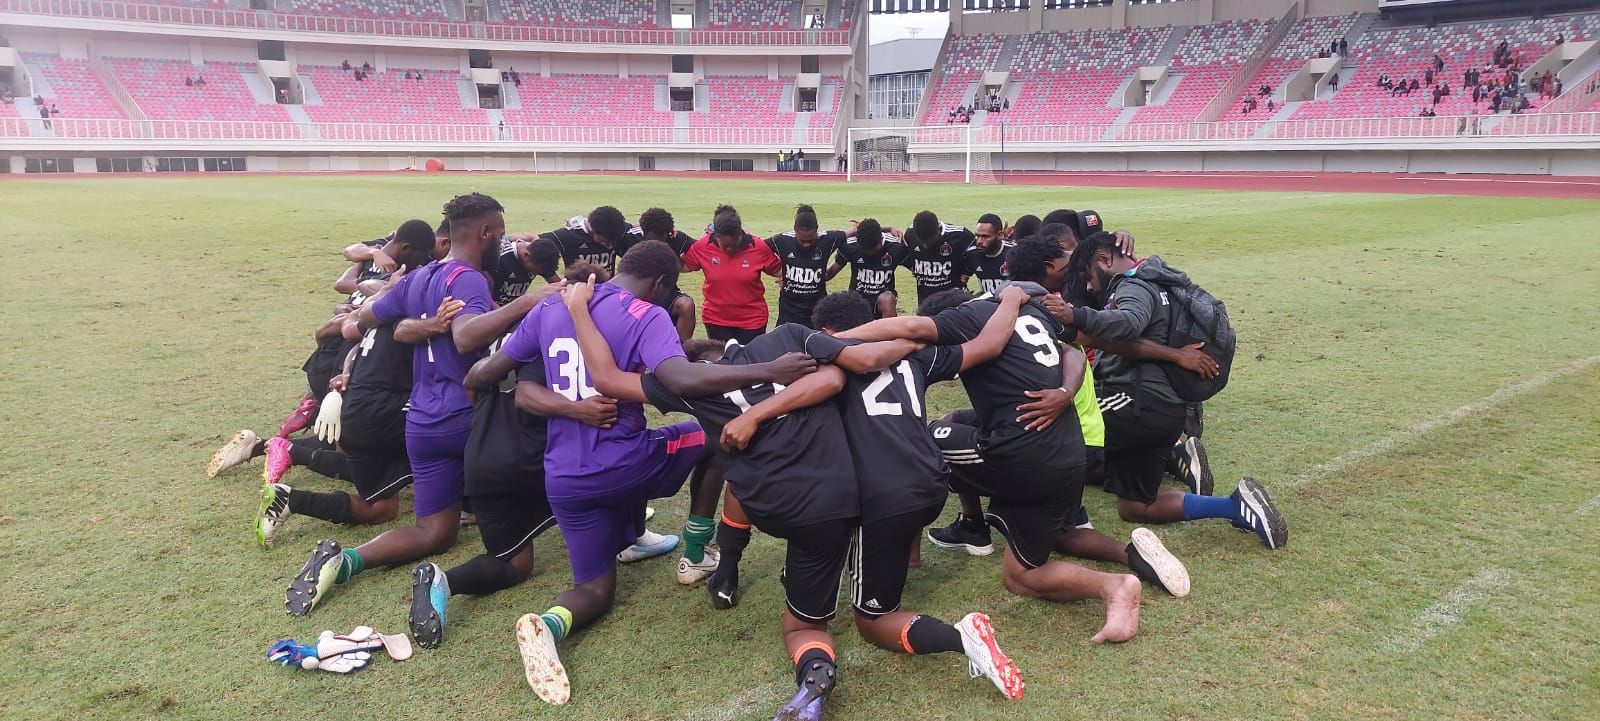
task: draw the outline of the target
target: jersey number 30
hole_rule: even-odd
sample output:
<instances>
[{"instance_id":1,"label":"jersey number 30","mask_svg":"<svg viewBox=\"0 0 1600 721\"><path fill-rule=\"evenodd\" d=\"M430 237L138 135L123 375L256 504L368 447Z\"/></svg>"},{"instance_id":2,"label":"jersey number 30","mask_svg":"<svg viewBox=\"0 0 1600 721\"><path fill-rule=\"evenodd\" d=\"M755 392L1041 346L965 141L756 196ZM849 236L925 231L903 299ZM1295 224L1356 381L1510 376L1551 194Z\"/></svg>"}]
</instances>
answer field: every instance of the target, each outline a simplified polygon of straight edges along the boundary
<instances>
[{"instance_id":1,"label":"jersey number 30","mask_svg":"<svg viewBox=\"0 0 1600 721\"><path fill-rule=\"evenodd\" d=\"M577 341L572 338L556 338L551 341L548 351L548 356L558 361L557 374L560 380L559 385L553 384L551 389L570 400L575 401L598 395L587 375L586 368Z\"/></svg>"}]
</instances>

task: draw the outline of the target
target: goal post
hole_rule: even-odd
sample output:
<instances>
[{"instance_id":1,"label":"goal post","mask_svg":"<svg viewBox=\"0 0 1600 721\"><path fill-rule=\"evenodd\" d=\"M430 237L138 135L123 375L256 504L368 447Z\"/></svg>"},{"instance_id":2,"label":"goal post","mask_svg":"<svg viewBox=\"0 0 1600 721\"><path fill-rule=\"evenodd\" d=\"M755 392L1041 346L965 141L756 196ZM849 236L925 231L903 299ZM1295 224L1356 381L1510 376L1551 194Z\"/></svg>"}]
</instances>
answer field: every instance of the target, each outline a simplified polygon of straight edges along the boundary
<instances>
[{"instance_id":1,"label":"goal post","mask_svg":"<svg viewBox=\"0 0 1600 721\"><path fill-rule=\"evenodd\" d=\"M993 129L962 124L943 126L853 128L848 130L847 165L847 181L949 182L991 184L999 181L994 170Z\"/></svg>"}]
</instances>

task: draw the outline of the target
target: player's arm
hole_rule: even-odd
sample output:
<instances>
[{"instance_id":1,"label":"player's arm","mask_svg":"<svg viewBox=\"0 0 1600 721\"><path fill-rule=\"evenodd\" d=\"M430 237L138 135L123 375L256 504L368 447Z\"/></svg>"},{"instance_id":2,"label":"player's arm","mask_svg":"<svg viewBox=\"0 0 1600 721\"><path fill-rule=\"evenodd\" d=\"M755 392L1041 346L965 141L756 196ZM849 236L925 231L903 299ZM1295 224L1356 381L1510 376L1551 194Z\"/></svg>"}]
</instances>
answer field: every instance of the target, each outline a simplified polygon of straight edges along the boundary
<instances>
[{"instance_id":1,"label":"player's arm","mask_svg":"<svg viewBox=\"0 0 1600 721\"><path fill-rule=\"evenodd\" d=\"M358 278L362 264L351 264L335 282L333 286L335 292L347 295L353 293L357 290Z\"/></svg>"},{"instance_id":2,"label":"player's arm","mask_svg":"<svg viewBox=\"0 0 1600 721\"><path fill-rule=\"evenodd\" d=\"M418 318L405 318L396 324L393 336L397 342L414 345L424 343L436 336L449 332L453 321L466 305L462 302L446 295L433 316Z\"/></svg>"},{"instance_id":3,"label":"player's arm","mask_svg":"<svg viewBox=\"0 0 1600 721\"><path fill-rule=\"evenodd\" d=\"M609 347L593 322L587 308L588 300L592 295L592 283L573 284L572 290L565 294L580 351L587 374L595 389L604 395L622 401L649 402L642 385L642 376L637 373L626 372L618 368Z\"/></svg>"},{"instance_id":4,"label":"player's arm","mask_svg":"<svg viewBox=\"0 0 1600 721\"><path fill-rule=\"evenodd\" d=\"M1014 285L1008 285L1001 292L997 308L985 324L978 335L961 346L962 352L961 372L988 362L1001 354L1009 341L1020 309L1030 299L1025 291Z\"/></svg>"},{"instance_id":5,"label":"player's arm","mask_svg":"<svg viewBox=\"0 0 1600 721\"><path fill-rule=\"evenodd\" d=\"M389 283L385 279L372 278L356 284L356 291L367 297L371 297L375 295L385 287Z\"/></svg>"},{"instance_id":6,"label":"player's arm","mask_svg":"<svg viewBox=\"0 0 1600 721\"><path fill-rule=\"evenodd\" d=\"M825 275L825 280L831 281L834 277L838 275L846 265L843 261L836 258L834 262L827 268Z\"/></svg>"},{"instance_id":7,"label":"player's arm","mask_svg":"<svg viewBox=\"0 0 1600 721\"><path fill-rule=\"evenodd\" d=\"M550 296L558 293L566 284L564 280L557 283L544 285L519 297L510 303L486 312L474 314L462 312L450 326L451 338L459 352L470 353L486 348L508 331L541 301Z\"/></svg>"},{"instance_id":8,"label":"player's arm","mask_svg":"<svg viewBox=\"0 0 1600 721\"><path fill-rule=\"evenodd\" d=\"M922 348L924 344L914 341L902 339L894 339L847 346L840 351L831 364L853 373L865 373L874 372L890 367L912 353Z\"/></svg>"},{"instance_id":9,"label":"player's arm","mask_svg":"<svg viewBox=\"0 0 1600 721\"><path fill-rule=\"evenodd\" d=\"M845 377L841 369L825 366L764 400L725 424L720 439L721 446L728 451L743 451L762 424L797 410L817 405L827 401L839 393L844 386Z\"/></svg>"},{"instance_id":10,"label":"player's arm","mask_svg":"<svg viewBox=\"0 0 1600 721\"><path fill-rule=\"evenodd\" d=\"M317 328L314 332L314 337L317 342L321 342L342 336L344 322L348 316L348 312L340 312L335 314Z\"/></svg>"},{"instance_id":11,"label":"player's arm","mask_svg":"<svg viewBox=\"0 0 1600 721\"><path fill-rule=\"evenodd\" d=\"M517 408L526 413L547 417L565 417L598 428L605 429L613 426L618 416L617 400L604 396L593 396L577 401L572 401L535 380L519 380L516 386L514 398Z\"/></svg>"},{"instance_id":12,"label":"player's arm","mask_svg":"<svg viewBox=\"0 0 1600 721\"><path fill-rule=\"evenodd\" d=\"M1086 356L1074 346L1068 345L1061 348L1062 384L1059 388L1024 392L1024 395L1035 400L1018 406L1018 422L1023 424L1028 430L1041 431L1050 428L1062 414L1075 407L1074 400L1077 390L1083 382L1086 363Z\"/></svg>"},{"instance_id":13,"label":"player's arm","mask_svg":"<svg viewBox=\"0 0 1600 721\"><path fill-rule=\"evenodd\" d=\"M920 316L899 316L895 317L879 319L838 334L841 337L873 342L901 339L925 343L932 343L938 341L938 329L931 318Z\"/></svg>"},{"instance_id":14,"label":"player's arm","mask_svg":"<svg viewBox=\"0 0 1600 721\"><path fill-rule=\"evenodd\" d=\"M1154 298L1150 292L1130 292L1117 296L1116 307L1103 310L1097 310L1082 306L1071 307L1071 325L1096 337L1112 340L1132 341L1140 337L1141 332L1147 327L1154 311Z\"/></svg>"},{"instance_id":15,"label":"player's arm","mask_svg":"<svg viewBox=\"0 0 1600 721\"><path fill-rule=\"evenodd\" d=\"M1195 343L1179 348L1172 347L1143 337L1130 341L1119 341L1093 336L1079 332L1077 339L1081 344L1124 357L1161 362L1173 363L1206 379L1215 378L1220 372L1220 367L1212 357L1202 351L1204 343Z\"/></svg>"},{"instance_id":16,"label":"player's arm","mask_svg":"<svg viewBox=\"0 0 1600 721\"><path fill-rule=\"evenodd\" d=\"M394 303L384 301L387 297L402 285L402 281L406 278L408 267L401 266L391 274L388 284L371 296L361 305L356 314L359 330L363 333L387 321L382 315L383 310L387 309L391 312L395 311Z\"/></svg>"},{"instance_id":17,"label":"player's arm","mask_svg":"<svg viewBox=\"0 0 1600 721\"><path fill-rule=\"evenodd\" d=\"M475 390L490 390L496 388L502 379L517 369L518 363L503 351L498 351L475 363L464 378L463 385L467 388Z\"/></svg>"}]
</instances>

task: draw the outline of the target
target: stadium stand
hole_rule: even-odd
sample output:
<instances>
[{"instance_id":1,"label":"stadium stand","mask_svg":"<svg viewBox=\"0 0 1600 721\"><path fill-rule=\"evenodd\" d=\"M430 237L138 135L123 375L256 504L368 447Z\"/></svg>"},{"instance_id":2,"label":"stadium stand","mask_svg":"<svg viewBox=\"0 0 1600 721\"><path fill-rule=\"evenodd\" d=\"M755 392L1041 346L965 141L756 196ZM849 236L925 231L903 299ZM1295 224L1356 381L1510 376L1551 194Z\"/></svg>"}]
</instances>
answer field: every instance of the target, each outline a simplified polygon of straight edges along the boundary
<instances>
[{"instance_id":1,"label":"stadium stand","mask_svg":"<svg viewBox=\"0 0 1600 721\"><path fill-rule=\"evenodd\" d=\"M539 26L554 26L577 24L599 27L658 28L656 9L657 3L652 0L491 0L505 23Z\"/></svg>"},{"instance_id":2,"label":"stadium stand","mask_svg":"<svg viewBox=\"0 0 1600 721\"><path fill-rule=\"evenodd\" d=\"M308 78L322 101L321 105L305 105L306 115L318 123L364 123L379 122L409 124L437 123L446 124L483 125L487 122L487 114L480 108L462 108L457 86L458 72L431 70L414 71L422 78L405 79L413 71L395 69L367 74L358 82L353 74L338 67L299 67L299 74ZM328 130L322 130L323 137L328 137Z\"/></svg>"},{"instance_id":3,"label":"stadium stand","mask_svg":"<svg viewBox=\"0 0 1600 721\"><path fill-rule=\"evenodd\" d=\"M433 21L447 21L451 19L445 14L441 2L449 2L458 0L285 0L279 5L281 12L346 17Z\"/></svg>"},{"instance_id":4,"label":"stadium stand","mask_svg":"<svg viewBox=\"0 0 1600 721\"><path fill-rule=\"evenodd\" d=\"M741 2L737 0L710 0L706 27L713 29L756 30L794 28L796 14L798 10L797 3L772 1L757 3Z\"/></svg>"},{"instance_id":5,"label":"stadium stand","mask_svg":"<svg viewBox=\"0 0 1600 721\"><path fill-rule=\"evenodd\" d=\"M1355 71L1330 98L1306 103L1297 108L1291 117L1295 120L1416 116L1423 107L1432 107L1439 116L1480 115L1491 114L1491 101L1487 98L1474 103L1470 89L1462 86L1465 71L1476 67L1486 79L1502 80L1506 71L1492 63L1497 44L1504 39L1518 65L1526 66L1550 49L1558 34L1569 41L1593 39L1600 24L1600 13L1569 16L1464 23L1449 25L1372 30L1351 45ZM1437 53L1444 62L1444 69L1436 74L1434 83L1448 83L1451 93L1432 106L1429 85L1419 82L1420 90L1398 96L1378 84L1383 75L1394 81L1422 80ZM1528 92L1530 110L1535 110L1548 100Z\"/></svg>"},{"instance_id":6,"label":"stadium stand","mask_svg":"<svg viewBox=\"0 0 1600 721\"><path fill-rule=\"evenodd\" d=\"M1043 125L1075 123L1109 123L1120 114L1120 103L1112 103L1113 95L1134 68L1149 64L1170 35L1171 29L1163 27L1096 30L1067 33L1050 32L1032 33L1022 38L1011 64L1011 81L1022 85L1012 108L1004 112L1007 123Z\"/></svg>"},{"instance_id":7,"label":"stadium stand","mask_svg":"<svg viewBox=\"0 0 1600 721\"><path fill-rule=\"evenodd\" d=\"M143 59L107 58L107 65L140 110L151 120L211 120L289 122L290 118L283 107L274 102L257 102L242 74L257 72L250 64L219 62L197 66L181 61ZM204 78L204 85L186 85L185 78Z\"/></svg>"},{"instance_id":8,"label":"stadium stand","mask_svg":"<svg viewBox=\"0 0 1600 721\"><path fill-rule=\"evenodd\" d=\"M929 93L929 98L924 122L928 124L945 124L949 111L970 102L969 87L981 78L982 73L991 69L1003 46L1005 38L997 35L952 36L946 40L946 55L943 68L936 85Z\"/></svg>"},{"instance_id":9,"label":"stadium stand","mask_svg":"<svg viewBox=\"0 0 1600 721\"><path fill-rule=\"evenodd\" d=\"M529 73L522 75L523 81L518 93L522 100L522 108L508 108L502 111L507 125L566 126L673 127L674 114L666 110L656 110L654 106L656 87L666 79L659 77L634 76L626 79L613 76L584 74L541 76Z\"/></svg>"},{"instance_id":10,"label":"stadium stand","mask_svg":"<svg viewBox=\"0 0 1600 721\"><path fill-rule=\"evenodd\" d=\"M1259 88L1267 87L1275 96L1284 82L1308 60L1329 49L1331 41L1345 37L1359 15L1353 14L1346 16L1315 16L1296 21L1270 58L1244 86L1244 90L1219 119L1227 121L1263 119L1272 114L1264 108L1266 98L1260 96ZM1248 98L1257 98L1256 107L1247 113L1243 102Z\"/></svg>"},{"instance_id":11,"label":"stadium stand","mask_svg":"<svg viewBox=\"0 0 1600 721\"><path fill-rule=\"evenodd\" d=\"M95 72L88 61L24 53L24 61L39 70L49 87L49 91L40 93L46 105L61 111L54 117L89 119L122 119L126 117L109 89ZM64 137L86 137L91 131L71 123L52 123L56 135ZM95 132L105 135L121 135L114 131L102 129Z\"/></svg>"},{"instance_id":12,"label":"stadium stand","mask_svg":"<svg viewBox=\"0 0 1600 721\"><path fill-rule=\"evenodd\" d=\"M1176 84L1163 102L1144 106L1134 115L1130 123L1189 122L1195 120L1237 70L1239 65L1252 55L1270 31L1274 21L1258 19L1230 21L1189 28L1170 65L1169 83L1175 78Z\"/></svg>"}]
</instances>

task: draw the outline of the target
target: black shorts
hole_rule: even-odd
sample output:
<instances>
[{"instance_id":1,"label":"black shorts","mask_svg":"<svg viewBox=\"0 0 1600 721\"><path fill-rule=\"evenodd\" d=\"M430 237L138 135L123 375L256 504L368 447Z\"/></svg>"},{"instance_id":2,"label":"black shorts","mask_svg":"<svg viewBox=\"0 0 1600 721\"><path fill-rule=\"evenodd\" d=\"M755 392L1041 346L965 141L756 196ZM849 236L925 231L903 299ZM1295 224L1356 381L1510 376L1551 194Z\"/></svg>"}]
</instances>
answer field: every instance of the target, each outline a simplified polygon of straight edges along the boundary
<instances>
[{"instance_id":1,"label":"black shorts","mask_svg":"<svg viewBox=\"0 0 1600 721\"><path fill-rule=\"evenodd\" d=\"M1190 437L1199 438L1202 436L1204 423L1203 414L1203 405L1199 402L1185 404L1185 420L1184 433Z\"/></svg>"},{"instance_id":2,"label":"black shorts","mask_svg":"<svg viewBox=\"0 0 1600 721\"><path fill-rule=\"evenodd\" d=\"M858 295L867 300L870 307L871 307L874 319L880 319L883 317L878 306L878 299L882 294L886 293L894 297L898 302L898 296L896 292L892 290L883 290L885 291L871 292L856 291Z\"/></svg>"},{"instance_id":3,"label":"black shorts","mask_svg":"<svg viewBox=\"0 0 1600 721\"><path fill-rule=\"evenodd\" d=\"M742 345L748 344L757 337L765 333L766 328L748 329L742 329L708 323L704 323L708 339L724 342L733 340Z\"/></svg>"},{"instance_id":4,"label":"black shorts","mask_svg":"<svg viewBox=\"0 0 1600 721\"><path fill-rule=\"evenodd\" d=\"M783 576L786 606L793 615L806 622L824 623L832 619L836 613L842 573L858 521L854 518L840 519L799 526L788 526L780 522L762 518L757 514L747 514L754 525L764 533L785 540L787 545Z\"/></svg>"},{"instance_id":5,"label":"black shorts","mask_svg":"<svg viewBox=\"0 0 1600 721\"><path fill-rule=\"evenodd\" d=\"M472 502L485 551L498 558L508 559L518 553L542 533L556 525L555 519L548 502L542 482L511 492L472 496L467 499Z\"/></svg>"},{"instance_id":6,"label":"black shorts","mask_svg":"<svg viewBox=\"0 0 1600 721\"><path fill-rule=\"evenodd\" d=\"M404 443L389 448L360 446L344 443L343 447L352 482L363 501L371 503L392 497L412 482L412 475Z\"/></svg>"},{"instance_id":7,"label":"black shorts","mask_svg":"<svg viewBox=\"0 0 1600 721\"><path fill-rule=\"evenodd\" d=\"M943 507L941 503L923 509L863 524L856 534L851 556L852 591L851 602L856 613L871 620L899 610L907 576L910 551L914 544L918 543L923 529L938 519Z\"/></svg>"},{"instance_id":8,"label":"black shorts","mask_svg":"<svg viewBox=\"0 0 1600 721\"><path fill-rule=\"evenodd\" d=\"M1099 402L1105 425L1105 477L1102 489L1120 498L1148 504L1155 501L1162 481L1166 461L1185 426L1186 411L1183 405L1165 403L1146 398L1143 402L1133 401L1129 392L1113 392L1101 397Z\"/></svg>"},{"instance_id":9,"label":"black shorts","mask_svg":"<svg viewBox=\"0 0 1600 721\"><path fill-rule=\"evenodd\" d=\"M990 498L985 520L1004 536L1019 561L1027 568L1037 568L1045 564L1054 550L1060 533L1071 526L1071 517L1082 504L1084 468L1080 466L1061 468L1041 467L1024 459L1013 459L986 456L977 426L959 421L977 419L971 410L955 412L951 421L935 421L929 425L935 441L952 470L950 485L952 491L979 495Z\"/></svg>"}]
</instances>

